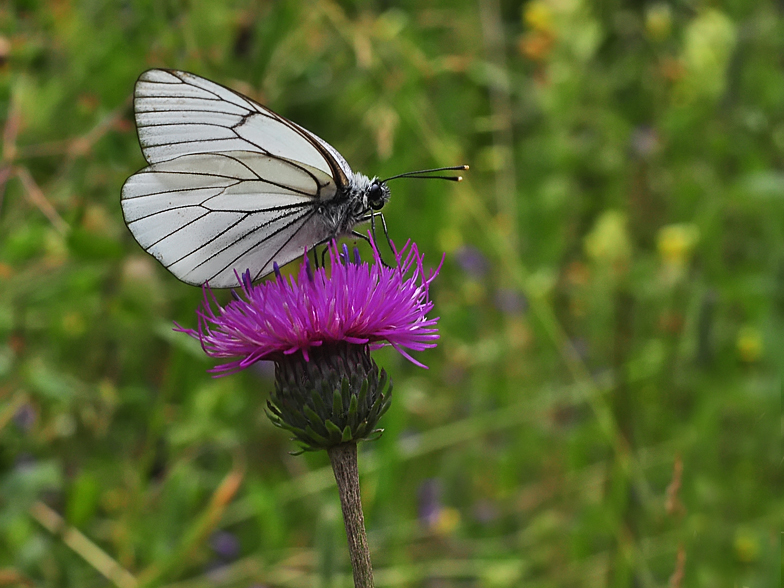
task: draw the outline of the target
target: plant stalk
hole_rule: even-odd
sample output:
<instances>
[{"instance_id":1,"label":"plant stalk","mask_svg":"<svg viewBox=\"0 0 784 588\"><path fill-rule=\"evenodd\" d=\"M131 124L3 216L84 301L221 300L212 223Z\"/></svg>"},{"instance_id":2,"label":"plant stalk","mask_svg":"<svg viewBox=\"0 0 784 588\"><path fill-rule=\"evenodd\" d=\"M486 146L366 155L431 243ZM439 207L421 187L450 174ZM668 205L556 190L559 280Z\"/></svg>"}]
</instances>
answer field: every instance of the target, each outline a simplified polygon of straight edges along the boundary
<instances>
[{"instance_id":1,"label":"plant stalk","mask_svg":"<svg viewBox=\"0 0 784 588\"><path fill-rule=\"evenodd\" d=\"M357 461L357 444L352 442L336 445L327 450L332 466L338 488L348 541L349 552L353 570L354 584L355 588L373 588L374 584L370 553L368 545L361 502Z\"/></svg>"}]
</instances>

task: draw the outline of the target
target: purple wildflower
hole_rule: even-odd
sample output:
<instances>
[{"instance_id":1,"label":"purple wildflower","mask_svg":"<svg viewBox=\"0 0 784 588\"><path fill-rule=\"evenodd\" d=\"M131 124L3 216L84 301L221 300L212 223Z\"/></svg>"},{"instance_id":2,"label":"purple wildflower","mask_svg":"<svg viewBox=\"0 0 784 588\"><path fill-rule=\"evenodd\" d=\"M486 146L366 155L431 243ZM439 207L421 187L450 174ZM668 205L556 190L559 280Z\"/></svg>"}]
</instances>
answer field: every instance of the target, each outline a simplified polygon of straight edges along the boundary
<instances>
[{"instance_id":1,"label":"purple wildflower","mask_svg":"<svg viewBox=\"0 0 784 588\"><path fill-rule=\"evenodd\" d=\"M440 270L440 266L426 277L421 254L415 244L409 241L400 251L394 250L396 267L385 267L373 243L373 263L362 263L357 255L350 261L348 249L344 244L341 254L335 241L329 247L331 274L321 267L313 271L305 255L298 278L283 278L275 265L277 279L253 285L247 272L242 277L242 288L228 304L220 306L205 283L203 308L198 313L198 331L177 326L177 330L199 339L205 352L212 358L238 358L209 370L222 375L241 370L261 360L278 361L300 351L307 362L310 351L325 344L369 345L372 350L389 344L415 365L426 367L412 357L406 350L418 351L436 346L438 318L426 318L433 305L428 295L430 285Z\"/></svg>"},{"instance_id":2,"label":"purple wildflower","mask_svg":"<svg viewBox=\"0 0 784 588\"><path fill-rule=\"evenodd\" d=\"M500 289L495 296L495 304L498 309L504 313L514 315L524 312L527 306L527 301L523 294L513 289Z\"/></svg>"},{"instance_id":3,"label":"purple wildflower","mask_svg":"<svg viewBox=\"0 0 784 588\"><path fill-rule=\"evenodd\" d=\"M630 145L633 153L642 158L646 158L656 154L661 149L661 141L659 136L655 129L651 127L642 125L636 128L632 133L630 139Z\"/></svg>"},{"instance_id":4,"label":"purple wildflower","mask_svg":"<svg viewBox=\"0 0 784 588\"><path fill-rule=\"evenodd\" d=\"M38 415L36 409L29 403L25 403L13 414L13 419L18 428L24 431L29 431L35 423Z\"/></svg>"},{"instance_id":5,"label":"purple wildflower","mask_svg":"<svg viewBox=\"0 0 784 588\"><path fill-rule=\"evenodd\" d=\"M218 555L221 559L230 560L236 558L240 551L240 542L234 534L226 531L215 531L210 538L210 545L217 556Z\"/></svg>"},{"instance_id":6,"label":"purple wildflower","mask_svg":"<svg viewBox=\"0 0 784 588\"><path fill-rule=\"evenodd\" d=\"M455 253L455 258L462 269L470 276L476 279L481 279L487 274L490 268L490 264L484 254L478 249L470 245L466 245L459 248Z\"/></svg>"},{"instance_id":7,"label":"purple wildflower","mask_svg":"<svg viewBox=\"0 0 784 588\"><path fill-rule=\"evenodd\" d=\"M438 480L430 478L423 481L418 490L418 512L420 521L425 527L430 528L436 525L443 506L441 502L441 486Z\"/></svg>"}]
</instances>

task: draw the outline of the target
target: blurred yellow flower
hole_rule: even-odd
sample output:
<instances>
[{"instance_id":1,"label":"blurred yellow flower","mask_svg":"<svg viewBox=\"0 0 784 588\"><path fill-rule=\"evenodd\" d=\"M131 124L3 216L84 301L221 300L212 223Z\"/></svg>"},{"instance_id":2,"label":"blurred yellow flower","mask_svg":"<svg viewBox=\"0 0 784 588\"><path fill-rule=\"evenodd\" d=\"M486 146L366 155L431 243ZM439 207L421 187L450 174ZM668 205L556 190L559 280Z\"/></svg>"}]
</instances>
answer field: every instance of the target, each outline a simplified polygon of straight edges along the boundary
<instances>
[{"instance_id":1,"label":"blurred yellow flower","mask_svg":"<svg viewBox=\"0 0 784 588\"><path fill-rule=\"evenodd\" d=\"M695 225L684 223L667 225L659 229L657 237L657 246L662 262L662 280L669 285L673 285L684 278L694 248L699 240L699 230Z\"/></svg>"},{"instance_id":2,"label":"blurred yellow flower","mask_svg":"<svg viewBox=\"0 0 784 588\"><path fill-rule=\"evenodd\" d=\"M751 363L758 361L762 355L763 349L763 342L761 333L755 327L745 326L739 330L736 342L736 346L739 356L744 362Z\"/></svg>"},{"instance_id":3,"label":"blurred yellow flower","mask_svg":"<svg viewBox=\"0 0 784 588\"><path fill-rule=\"evenodd\" d=\"M645 16L645 30L648 37L653 40L658 41L665 39L670 35L672 27L672 14L670 6L664 3L658 3L649 7Z\"/></svg>"},{"instance_id":4,"label":"blurred yellow flower","mask_svg":"<svg viewBox=\"0 0 784 588\"><path fill-rule=\"evenodd\" d=\"M460 515L456 508L448 507L442 507L439 512L436 520L433 525L433 530L440 535L448 535L454 532L460 523Z\"/></svg>"},{"instance_id":5,"label":"blurred yellow flower","mask_svg":"<svg viewBox=\"0 0 784 588\"><path fill-rule=\"evenodd\" d=\"M723 93L726 82L726 71L736 44L737 32L733 21L719 10L709 9L698 15L689 25L684 34L684 45L681 57L687 73L681 81L679 91L684 98L692 101L701 98L717 98Z\"/></svg>"},{"instance_id":6,"label":"blurred yellow flower","mask_svg":"<svg viewBox=\"0 0 784 588\"><path fill-rule=\"evenodd\" d=\"M664 263L669 263L683 265L690 259L691 253L699 240L699 230L695 225L691 224L682 223L680 224L673 224L662 227L659 231L657 237L657 247Z\"/></svg>"},{"instance_id":7,"label":"blurred yellow flower","mask_svg":"<svg viewBox=\"0 0 784 588\"><path fill-rule=\"evenodd\" d=\"M618 210L607 210L599 217L590 233L586 236L584 245L586 253L593 261L613 266L617 269L625 269L631 257L632 250L631 241L628 234L626 215Z\"/></svg>"},{"instance_id":8,"label":"blurred yellow flower","mask_svg":"<svg viewBox=\"0 0 784 588\"><path fill-rule=\"evenodd\" d=\"M525 5L523 12L523 20L525 24L533 29L541 32L550 33L553 31L553 26L552 9L544 2L539 0L535 0Z\"/></svg>"},{"instance_id":9,"label":"blurred yellow flower","mask_svg":"<svg viewBox=\"0 0 784 588\"><path fill-rule=\"evenodd\" d=\"M758 538L751 532L745 529L738 530L734 539L733 545L736 557L740 561L744 563L752 563L759 559L760 551L760 546Z\"/></svg>"}]
</instances>

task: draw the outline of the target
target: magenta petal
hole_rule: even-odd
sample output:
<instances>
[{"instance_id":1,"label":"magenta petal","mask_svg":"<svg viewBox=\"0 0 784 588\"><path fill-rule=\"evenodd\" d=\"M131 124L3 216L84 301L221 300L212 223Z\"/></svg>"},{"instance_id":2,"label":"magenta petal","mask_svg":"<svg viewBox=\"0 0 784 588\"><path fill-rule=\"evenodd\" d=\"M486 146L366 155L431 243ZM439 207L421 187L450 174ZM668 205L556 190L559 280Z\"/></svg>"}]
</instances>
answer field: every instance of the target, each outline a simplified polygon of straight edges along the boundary
<instances>
[{"instance_id":1,"label":"magenta petal","mask_svg":"<svg viewBox=\"0 0 784 588\"><path fill-rule=\"evenodd\" d=\"M427 314L433 307L428 288L441 269L443 256L438 267L426 273L423 264L424 257L410 240L399 251L392 245L397 267L385 267L370 234L373 253L373 263L358 263L347 254L343 258L334 240L329 247L331 273L322 267L315 269L308 266L306 256L297 278L291 276L287 279L280 275L254 286L247 271L237 278L242 285L228 305L220 306L208 285L204 284L202 306L197 312L197 329L186 329L175 322L175 329L199 340L209 357L232 360L209 371L222 375L239 371L260 360L269 359L301 351L307 359L309 348L332 343L369 344L373 350L389 344L415 365L426 367L411 356L408 351L419 351L436 346L438 318L428 319Z\"/></svg>"}]
</instances>

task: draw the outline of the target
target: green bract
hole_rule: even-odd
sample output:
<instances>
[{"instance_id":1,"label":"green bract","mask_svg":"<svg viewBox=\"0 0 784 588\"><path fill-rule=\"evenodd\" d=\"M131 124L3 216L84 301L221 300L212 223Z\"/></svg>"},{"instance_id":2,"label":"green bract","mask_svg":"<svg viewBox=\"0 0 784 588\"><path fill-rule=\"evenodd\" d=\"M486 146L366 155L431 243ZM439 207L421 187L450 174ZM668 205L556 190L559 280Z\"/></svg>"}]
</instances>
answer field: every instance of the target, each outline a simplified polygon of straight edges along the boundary
<instances>
[{"instance_id":1,"label":"green bract","mask_svg":"<svg viewBox=\"0 0 784 588\"><path fill-rule=\"evenodd\" d=\"M315 451L343 443L377 438L383 430L375 428L379 418L390 408L392 384L384 369L379 369L371 357L368 345L339 343L311 348L308 362L301 352L297 352L276 363L275 390L267 404L267 415L275 425L292 432L304 451Z\"/></svg>"}]
</instances>

